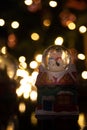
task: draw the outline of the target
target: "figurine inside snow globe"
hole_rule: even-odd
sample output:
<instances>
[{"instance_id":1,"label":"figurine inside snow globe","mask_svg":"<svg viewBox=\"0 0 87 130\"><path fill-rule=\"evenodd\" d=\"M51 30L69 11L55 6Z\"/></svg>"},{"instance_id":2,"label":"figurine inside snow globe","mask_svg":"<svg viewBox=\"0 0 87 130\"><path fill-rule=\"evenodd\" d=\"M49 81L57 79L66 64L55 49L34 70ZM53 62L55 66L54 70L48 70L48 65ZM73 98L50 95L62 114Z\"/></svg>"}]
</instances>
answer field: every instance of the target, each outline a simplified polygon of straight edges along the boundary
<instances>
[{"instance_id":1,"label":"figurine inside snow globe","mask_svg":"<svg viewBox=\"0 0 87 130\"><path fill-rule=\"evenodd\" d=\"M50 46L49 48L44 51L42 59L42 65L50 71L56 71L54 72L58 71L56 72L61 71L62 71L66 69L67 69L68 65L70 62L70 56L68 51L66 50L68 49L63 48L65 47L59 46L53 45L55 46Z\"/></svg>"}]
</instances>

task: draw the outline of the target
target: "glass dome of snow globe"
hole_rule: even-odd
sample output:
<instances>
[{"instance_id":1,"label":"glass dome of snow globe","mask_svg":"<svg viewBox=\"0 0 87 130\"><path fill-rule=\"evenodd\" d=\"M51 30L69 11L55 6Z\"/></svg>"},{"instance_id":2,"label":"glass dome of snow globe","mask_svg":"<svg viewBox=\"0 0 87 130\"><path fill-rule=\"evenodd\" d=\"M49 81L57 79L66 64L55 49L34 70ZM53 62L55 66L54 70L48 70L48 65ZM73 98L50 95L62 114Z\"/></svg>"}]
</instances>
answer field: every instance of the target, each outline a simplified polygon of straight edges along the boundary
<instances>
[{"instance_id":1,"label":"glass dome of snow globe","mask_svg":"<svg viewBox=\"0 0 87 130\"><path fill-rule=\"evenodd\" d=\"M67 69L69 64L70 64L70 54L66 48L62 46L58 45L51 45L53 46L49 46L43 53L42 60L42 64L47 70L57 72L63 71Z\"/></svg>"}]
</instances>

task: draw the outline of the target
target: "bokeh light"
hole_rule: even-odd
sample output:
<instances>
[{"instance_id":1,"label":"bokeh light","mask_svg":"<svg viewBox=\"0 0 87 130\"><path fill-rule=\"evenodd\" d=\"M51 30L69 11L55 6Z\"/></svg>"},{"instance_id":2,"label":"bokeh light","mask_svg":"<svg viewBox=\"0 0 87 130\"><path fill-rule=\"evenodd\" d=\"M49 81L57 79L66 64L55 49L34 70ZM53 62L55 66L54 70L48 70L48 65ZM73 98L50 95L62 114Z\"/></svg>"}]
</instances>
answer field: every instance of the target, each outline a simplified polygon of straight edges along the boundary
<instances>
[{"instance_id":1,"label":"bokeh light","mask_svg":"<svg viewBox=\"0 0 87 130\"><path fill-rule=\"evenodd\" d=\"M35 56L35 60L40 63L42 60L42 54L38 54Z\"/></svg>"},{"instance_id":2,"label":"bokeh light","mask_svg":"<svg viewBox=\"0 0 87 130\"><path fill-rule=\"evenodd\" d=\"M40 37L38 33L32 33L31 35L31 39L35 41L39 40Z\"/></svg>"},{"instance_id":3,"label":"bokeh light","mask_svg":"<svg viewBox=\"0 0 87 130\"><path fill-rule=\"evenodd\" d=\"M30 67L30 68L34 69L38 67L38 63L35 61L31 61L29 65Z\"/></svg>"},{"instance_id":4,"label":"bokeh light","mask_svg":"<svg viewBox=\"0 0 87 130\"><path fill-rule=\"evenodd\" d=\"M83 71L81 75L83 79L87 79L87 71Z\"/></svg>"},{"instance_id":5,"label":"bokeh light","mask_svg":"<svg viewBox=\"0 0 87 130\"><path fill-rule=\"evenodd\" d=\"M0 26L4 26L5 24L5 20L4 19L0 19Z\"/></svg>"},{"instance_id":6,"label":"bokeh light","mask_svg":"<svg viewBox=\"0 0 87 130\"><path fill-rule=\"evenodd\" d=\"M76 28L76 24L73 22L67 22L67 25L70 30L74 30Z\"/></svg>"},{"instance_id":7,"label":"bokeh light","mask_svg":"<svg viewBox=\"0 0 87 130\"><path fill-rule=\"evenodd\" d=\"M32 90L30 94L30 97L31 101L36 101L37 99L37 92L34 90Z\"/></svg>"},{"instance_id":8,"label":"bokeh light","mask_svg":"<svg viewBox=\"0 0 87 130\"><path fill-rule=\"evenodd\" d=\"M19 26L19 22L15 21L14 20L11 24L11 26L13 29L17 29Z\"/></svg>"},{"instance_id":9,"label":"bokeh light","mask_svg":"<svg viewBox=\"0 0 87 130\"><path fill-rule=\"evenodd\" d=\"M57 6L57 1L52 0L49 2L49 6L54 8L55 7Z\"/></svg>"},{"instance_id":10,"label":"bokeh light","mask_svg":"<svg viewBox=\"0 0 87 130\"><path fill-rule=\"evenodd\" d=\"M32 5L33 4L33 0L24 0L24 4L28 6L28 5Z\"/></svg>"},{"instance_id":11,"label":"bokeh light","mask_svg":"<svg viewBox=\"0 0 87 130\"><path fill-rule=\"evenodd\" d=\"M78 59L83 60L85 60L85 55L81 53L77 55Z\"/></svg>"},{"instance_id":12,"label":"bokeh light","mask_svg":"<svg viewBox=\"0 0 87 130\"><path fill-rule=\"evenodd\" d=\"M19 105L19 110L22 114L23 113L26 111L26 106L24 102L20 102Z\"/></svg>"},{"instance_id":13,"label":"bokeh light","mask_svg":"<svg viewBox=\"0 0 87 130\"><path fill-rule=\"evenodd\" d=\"M30 117L31 121L31 124L36 125L37 125L38 121L36 117L35 116L35 112L32 112L31 115L31 119Z\"/></svg>"},{"instance_id":14,"label":"bokeh light","mask_svg":"<svg viewBox=\"0 0 87 130\"><path fill-rule=\"evenodd\" d=\"M86 122L85 123L85 118L84 113L80 113L79 115L78 122L79 127L80 125L81 130L83 130L84 127Z\"/></svg>"},{"instance_id":15,"label":"bokeh light","mask_svg":"<svg viewBox=\"0 0 87 130\"><path fill-rule=\"evenodd\" d=\"M87 30L86 26L83 25L79 27L79 32L81 33L85 33Z\"/></svg>"}]
</instances>

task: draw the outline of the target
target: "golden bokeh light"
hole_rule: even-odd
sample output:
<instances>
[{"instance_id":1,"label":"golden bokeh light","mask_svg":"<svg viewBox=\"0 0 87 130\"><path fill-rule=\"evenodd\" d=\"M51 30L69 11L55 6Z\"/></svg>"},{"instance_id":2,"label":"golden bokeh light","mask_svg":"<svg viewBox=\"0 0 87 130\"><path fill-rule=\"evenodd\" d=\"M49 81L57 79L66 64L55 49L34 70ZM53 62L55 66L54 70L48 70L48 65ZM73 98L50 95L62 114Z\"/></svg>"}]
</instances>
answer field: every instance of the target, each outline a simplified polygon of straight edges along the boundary
<instances>
[{"instance_id":1,"label":"golden bokeh light","mask_svg":"<svg viewBox=\"0 0 87 130\"><path fill-rule=\"evenodd\" d=\"M42 54L38 54L35 56L35 60L40 63L42 60Z\"/></svg>"},{"instance_id":2,"label":"golden bokeh light","mask_svg":"<svg viewBox=\"0 0 87 130\"><path fill-rule=\"evenodd\" d=\"M77 55L78 59L83 60L85 60L85 55L81 53Z\"/></svg>"},{"instance_id":3,"label":"golden bokeh light","mask_svg":"<svg viewBox=\"0 0 87 130\"><path fill-rule=\"evenodd\" d=\"M32 90L30 94L30 97L31 101L36 101L37 99L37 91L33 90Z\"/></svg>"},{"instance_id":4,"label":"golden bokeh light","mask_svg":"<svg viewBox=\"0 0 87 130\"><path fill-rule=\"evenodd\" d=\"M87 79L87 71L83 71L81 74L81 75L83 79Z\"/></svg>"},{"instance_id":5,"label":"golden bokeh light","mask_svg":"<svg viewBox=\"0 0 87 130\"><path fill-rule=\"evenodd\" d=\"M81 130L83 130L84 127L86 122L85 121L85 117L83 113L80 113L79 115L78 122L79 127L80 125Z\"/></svg>"},{"instance_id":6,"label":"golden bokeh light","mask_svg":"<svg viewBox=\"0 0 87 130\"><path fill-rule=\"evenodd\" d=\"M47 27L48 27L52 24L51 23L50 19L44 19L43 21L43 25Z\"/></svg>"},{"instance_id":7,"label":"golden bokeh light","mask_svg":"<svg viewBox=\"0 0 87 130\"><path fill-rule=\"evenodd\" d=\"M31 121L31 124L36 125L37 125L38 120L37 119L35 116L35 112L32 112L31 115L31 119L30 117Z\"/></svg>"},{"instance_id":8,"label":"golden bokeh light","mask_svg":"<svg viewBox=\"0 0 87 130\"><path fill-rule=\"evenodd\" d=\"M30 67L30 68L34 69L38 67L38 63L35 61L31 61L29 65Z\"/></svg>"},{"instance_id":9,"label":"golden bokeh light","mask_svg":"<svg viewBox=\"0 0 87 130\"><path fill-rule=\"evenodd\" d=\"M35 41L39 40L40 38L39 34L37 33L32 33L31 35L31 39Z\"/></svg>"},{"instance_id":10,"label":"golden bokeh light","mask_svg":"<svg viewBox=\"0 0 87 130\"><path fill-rule=\"evenodd\" d=\"M5 20L4 19L0 19L0 26L4 26L5 24Z\"/></svg>"},{"instance_id":11,"label":"golden bokeh light","mask_svg":"<svg viewBox=\"0 0 87 130\"><path fill-rule=\"evenodd\" d=\"M87 30L86 26L83 25L79 27L79 32L81 33L85 33Z\"/></svg>"},{"instance_id":12,"label":"golden bokeh light","mask_svg":"<svg viewBox=\"0 0 87 130\"><path fill-rule=\"evenodd\" d=\"M19 105L19 110L22 114L23 113L26 111L26 106L24 102L21 102Z\"/></svg>"},{"instance_id":13,"label":"golden bokeh light","mask_svg":"<svg viewBox=\"0 0 87 130\"><path fill-rule=\"evenodd\" d=\"M15 21L14 20L11 24L11 26L14 30L15 29L19 28L19 22Z\"/></svg>"},{"instance_id":14,"label":"golden bokeh light","mask_svg":"<svg viewBox=\"0 0 87 130\"><path fill-rule=\"evenodd\" d=\"M7 51L6 46L3 46L1 49L1 53L4 54L6 54Z\"/></svg>"},{"instance_id":15,"label":"golden bokeh light","mask_svg":"<svg viewBox=\"0 0 87 130\"><path fill-rule=\"evenodd\" d=\"M24 4L28 6L33 4L33 0L24 0Z\"/></svg>"},{"instance_id":16,"label":"golden bokeh light","mask_svg":"<svg viewBox=\"0 0 87 130\"><path fill-rule=\"evenodd\" d=\"M73 22L69 22L68 21L67 26L70 30L74 30L76 28L76 24Z\"/></svg>"},{"instance_id":17,"label":"golden bokeh light","mask_svg":"<svg viewBox=\"0 0 87 130\"><path fill-rule=\"evenodd\" d=\"M62 45L64 41L63 37L57 37L54 42L55 45Z\"/></svg>"},{"instance_id":18,"label":"golden bokeh light","mask_svg":"<svg viewBox=\"0 0 87 130\"><path fill-rule=\"evenodd\" d=\"M49 2L49 6L54 8L55 7L57 6L57 1L52 0Z\"/></svg>"}]
</instances>

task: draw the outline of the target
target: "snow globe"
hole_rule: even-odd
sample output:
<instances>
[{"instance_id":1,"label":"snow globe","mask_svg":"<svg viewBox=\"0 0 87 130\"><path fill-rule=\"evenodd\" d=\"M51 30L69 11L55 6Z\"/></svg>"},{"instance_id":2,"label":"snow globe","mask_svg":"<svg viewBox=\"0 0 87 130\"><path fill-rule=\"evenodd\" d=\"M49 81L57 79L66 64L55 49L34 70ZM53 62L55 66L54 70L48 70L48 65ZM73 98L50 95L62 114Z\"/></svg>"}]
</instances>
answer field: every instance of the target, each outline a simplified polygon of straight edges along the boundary
<instances>
[{"instance_id":1,"label":"snow globe","mask_svg":"<svg viewBox=\"0 0 87 130\"><path fill-rule=\"evenodd\" d=\"M75 64L76 57L75 56L76 53L73 53L72 49L67 49L63 46L57 45L51 45L53 46L49 46L43 53L41 66L40 64L39 69L39 73L37 77L36 83L38 95L36 111L35 111L37 119L47 119L45 118L51 119L59 117L72 116L78 116L78 105L77 101L78 97L78 90L77 86L78 86L77 72Z\"/></svg>"}]
</instances>

